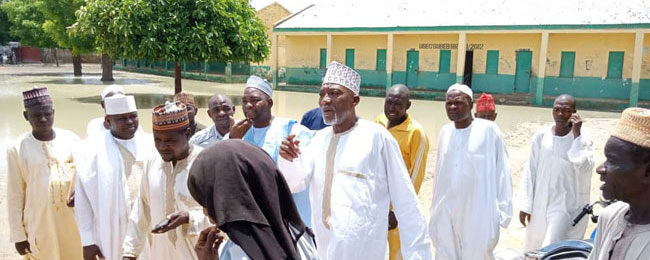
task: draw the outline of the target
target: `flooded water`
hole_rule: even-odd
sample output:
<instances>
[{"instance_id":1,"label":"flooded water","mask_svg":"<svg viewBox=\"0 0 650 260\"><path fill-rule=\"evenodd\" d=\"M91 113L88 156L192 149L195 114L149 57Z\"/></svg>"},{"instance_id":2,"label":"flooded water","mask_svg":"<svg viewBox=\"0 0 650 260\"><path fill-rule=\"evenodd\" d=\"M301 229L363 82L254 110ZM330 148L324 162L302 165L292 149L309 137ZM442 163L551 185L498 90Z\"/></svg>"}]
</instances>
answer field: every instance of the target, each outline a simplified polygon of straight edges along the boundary
<instances>
[{"instance_id":1,"label":"flooded water","mask_svg":"<svg viewBox=\"0 0 650 260\"><path fill-rule=\"evenodd\" d=\"M70 67L63 69L31 67L23 69L0 67L0 108L3 112L0 122L0 187L0 205L5 196L6 165L5 154L7 145L21 134L30 130L29 124L23 117L23 104L21 92L37 86L47 88L54 101L55 113L55 127L71 130L81 137L85 137L87 123L92 119L104 115L99 103L101 90L107 85L99 80L101 71L98 66L84 66L85 76L80 78L72 76ZM121 84L128 93L135 96L141 125L146 132L151 132L151 108L173 98L173 78L122 72L115 71L115 84ZM243 92L243 84L227 84L187 80L183 79L183 90L194 94L199 110L196 120L206 125L212 124L206 112L209 97L215 93L230 95L237 106L235 116L236 120L243 118L241 106L241 96ZM552 121L551 109L515 106L497 106L498 117L496 122L504 133L514 132L523 123L543 124ZM446 115L443 102L436 101L412 100L410 115L424 126L431 142L432 151L436 146L438 131L445 124L449 122ZM301 93L276 91L273 96L274 102L272 113L277 116L300 119L304 112L316 107L318 96L312 93ZM356 112L361 118L374 121L377 115L383 112L383 98L362 97ZM618 118L620 113L580 111L583 118ZM0 238L0 260L5 256L13 255L13 245L8 243L6 238ZM0 236L7 237L6 216L0 216ZM528 135L520 137L526 140L532 136ZM524 156L511 153L511 157ZM3 212L6 206L1 204Z\"/></svg>"}]
</instances>

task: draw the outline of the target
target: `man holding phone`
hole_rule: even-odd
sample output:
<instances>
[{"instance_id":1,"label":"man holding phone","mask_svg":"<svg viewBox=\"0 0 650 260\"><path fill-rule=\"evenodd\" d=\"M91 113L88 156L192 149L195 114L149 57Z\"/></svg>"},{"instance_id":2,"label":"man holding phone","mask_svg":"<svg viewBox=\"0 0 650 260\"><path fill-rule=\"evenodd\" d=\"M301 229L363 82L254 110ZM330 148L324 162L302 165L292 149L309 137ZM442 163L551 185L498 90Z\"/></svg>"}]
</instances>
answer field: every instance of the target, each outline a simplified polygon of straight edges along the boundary
<instances>
[{"instance_id":1,"label":"man holding phone","mask_svg":"<svg viewBox=\"0 0 650 260\"><path fill-rule=\"evenodd\" d=\"M145 165L141 183L139 196L129 218L129 224L126 237L122 246L124 259L136 259L148 238L151 246L151 259L169 260L182 259L198 259L194 251L194 247L202 230L210 224L207 218L203 213L202 208L192 197L187 187L187 181L189 170L202 148L189 144L190 134L190 124L187 110L185 105L179 102L167 102L166 104L155 107L153 113L153 133L155 145L158 153L151 156Z\"/></svg>"},{"instance_id":2,"label":"man holding phone","mask_svg":"<svg viewBox=\"0 0 650 260\"><path fill-rule=\"evenodd\" d=\"M522 179L520 196L522 208L520 212L520 222L528 228L524 245L524 251L534 250L562 240L577 239L582 239L587 226L587 217L574 226L571 225L573 217L577 216L585 205L589 203L589 197L591 176L594 165L593 151L594 147L591 138L582 131L581 127L583 122L576 110L576 99L569 95L561 95L555 99L553 109L553 116L555 124L544 127L535 134L532 140L528 163L525 167L525 173Z\"/></svg>"}]
</instances>

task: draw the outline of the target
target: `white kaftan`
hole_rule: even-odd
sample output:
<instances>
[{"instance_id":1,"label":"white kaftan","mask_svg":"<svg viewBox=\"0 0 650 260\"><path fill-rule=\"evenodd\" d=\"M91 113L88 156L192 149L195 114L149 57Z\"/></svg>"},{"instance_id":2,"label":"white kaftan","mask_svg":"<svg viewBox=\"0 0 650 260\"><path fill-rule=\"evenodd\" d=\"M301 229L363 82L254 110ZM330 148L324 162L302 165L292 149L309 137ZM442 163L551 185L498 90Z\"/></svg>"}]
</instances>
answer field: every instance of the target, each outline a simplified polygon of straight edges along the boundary
<instances>
[{"instance_id":1,"label":"white kaftan","mask_svg":"<svg viewBox=\"0 0 650 260\"><path fill-rule=\"evenodd\" d=\"M499 226L507 227L512 216L512 187L508 156L503 136L497 125L490 121L476 118L469 127L456 130L453 121L442 127L439 135L437 160L434 180L433 197L429 230L436 252L436 259L450 260L469 259L475 260L494 259L493 250L497 244L500 232Z\"/></svg>"},{"instance_id":2,"label":"white kaftan","mask_svg":"<svg viewBox=\"0 0 650 260\"><path fill-rule=\"evenodd\" d=\"M418 204L418 200L397 143L390 133L383 127L373 122L359 119L355 126L346 132L334 134L331 126L317 131L310 143L299 157L290 162L280 158L277 163L293 192L309 187L312 206L312 219L318 251L322 259L384 259L387 247L388 221L389 206L391 201L400 226L401 249L404 259L432 259L431 243L426 231L426 220ZM330 180L331 189L326 189L326 179ZM329 212L323 222L324 210ZM332 197L328 200L324 199L328 193Z\"/></svg>"},{"instance_id":3,"label":"white kaftan","mask_svg":"<svg viewBox=\"0 0 650 260\"><path fill-rule=\"evenodd\" d=\"M105 131L104 133L87 141L87 157L84 161L84 166L79 172L75 198L75 211L83 246L97 245L104 256L108 260L117 260L121 259L123 241L126 235L128 223L128 216L135 201L143 172L144 163L153 151L153 137L139 130L131 140L123 140L113 137L110 131ZM147 259L148 248L147 247L139 259Z\"/></svg>"},{"instance_id":4,"label":"white kaftan","mask_svg":"<svg viewBox=\"0 0 650 260\"><path fill-rule=\"evenodd\" d=\"M88 123L86 133L86 138L93 136L96 134L100 134L105 131L107 131L107 130L104 126L105 117L99 117L93 119Z\"/></svg>"},{"instance_id":5,"label":"white kaftan","mask_svg":"<svg viewBox=\"0 0 650 260\"><path fill-rule=\"evenodd\" d=\"M611 260L617 260L621 259L628 260L646 260L650 259L650 225L634 225L629 223L625 217L629 210L629 205L623 202L617 202L606 207L600 215L597 228L598 232L594 241L594 246L588 260L610 260L610 254L613 256L624 256L620 258L611 258ZM619 245L619 243L624 243L624 245ZM616 252L611 252L616 249Z\"/></svg>"},{"instance_id":6,"label":"white kaftan","mask_svg":"<svg viewBox=\"0 0 650 260\"><path fill-rule=\"evenodd\" d=\"M67 130L54 128L56 135L52 141L39 141L29 132L22 135L7 149L8 176L7 183L7 199L10 241L14 243L25 241L29 241L32 258L57 260L80 259L82 255L79 233L74 216L74 210L66 205L70 188L73 184L76 169L77 159L73 154L79 139L75 134Z\"/></svg>"},{"instance_id":7,"label":"white kaftan","mask_svg":"<svg viewBox=\"0 0 650 260\"><path fill-rule=\"evenodd\" d=\"M151 245L151 259L163 260L190 259L198 259L194 251L194 246L197 242L199 233L210 224L203 212L203 208L192 198L187 185L189 170L202 148L198 146L191 145L192 149L187 158L178 161L174 167L171 162L165 162L158 153L153 153L145 165L138 198L129 217L129 224L126 237L123 246L123 255L133 257L139 255L148 237ZM169 215L169 212L189 212L189 223L180 226L163 234L152 234L151 230ZM168 210L166 202L174 206ZM175 233L174 238L170 238L169 233ZM169 188L174 189L170 193ZM168 197L172 194L173 198Z\"/></svg>"},{"instance_id":8,"label":"white kaftan","mask_svg":"<svg viewBox=\"0 0 650 260\"><path fill-rule=\"evenodd\" d=\"M588 218L584 218L573 228L572 221L581 211L584 206L589 203L589 197L592 171L594 166L593 152L594 148L591 139L583 132L579 137L575 138L572 132L564 136L555 136L551 124L537 132L533 138L529 158L521 184L520 198L523 212L531 214L531 220L527 227L526 239L524 245L524 252L538 249L553 243L565 240L582 240L588 223Z\"/></svg>"}]
</instances>

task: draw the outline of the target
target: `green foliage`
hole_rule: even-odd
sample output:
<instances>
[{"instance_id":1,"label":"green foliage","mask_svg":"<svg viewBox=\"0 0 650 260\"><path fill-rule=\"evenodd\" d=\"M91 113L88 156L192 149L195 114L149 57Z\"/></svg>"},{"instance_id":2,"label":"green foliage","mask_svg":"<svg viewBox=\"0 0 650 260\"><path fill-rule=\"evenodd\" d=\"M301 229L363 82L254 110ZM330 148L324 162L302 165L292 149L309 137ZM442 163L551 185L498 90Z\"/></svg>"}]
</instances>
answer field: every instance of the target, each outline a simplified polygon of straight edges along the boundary
<instances>
[{"instance_id":1,"label":"green foliage","mask_svg":"<svg viewBox=\"0 0 650 260\"><path fill-rule=\"evenodd\" d=\"M83 31L93 33L96 37L98 46L114 56L119 56L132 59L163 60L183 61L187 62L217 60L222 61L243 61L258 62L264 60L269 55L269 39L265 32L264 26L247 0L88 0L86 7L81 9L77 14L79 21L78 27Z\"/></svg>"},{"instance_id":2,"label":"green foliage","mask_svg":"<svg viewBox=\"0 0 650 260\"><path fill-rule=\"evenodd\" d=\"M11 23L5 11L1 8L0 9L0 45L3 45L8 43L12 38L10 35L10 31ZM2 2L1 0L0 3Z\"/></svg>"},{"instance_id":3,"label":"green foliage","mask_svg":"<svg viewBox=\"0 0 650 260\"><path fill-rule=\"evenodd\" d=\"M38 0L37 5L43 14L46 20L43 24L43 29L52 36L52 37L61 48L71 49L73 55L77 55L94 51L94 39L92 35L80 33L69 33L67 28L76 23L75 12L84 4L84 0Z\"/></svg>"},{"instance_id":4,"label":"green foliage","mask_svg":"<svg viewBox=\"0 0 650 260\"><path fill-rule=\"evenodd\" d=\"M22 45L25 45L42 48L51 48L56 47L56 42L44 31L43 26L45 19L42 13L38 7L38 1L32 0L11 0L2 3L1 8L7 15L9 20L12 24L10 28L10 32L11 36L20 39Z\"/></svg>"}]
</instances>

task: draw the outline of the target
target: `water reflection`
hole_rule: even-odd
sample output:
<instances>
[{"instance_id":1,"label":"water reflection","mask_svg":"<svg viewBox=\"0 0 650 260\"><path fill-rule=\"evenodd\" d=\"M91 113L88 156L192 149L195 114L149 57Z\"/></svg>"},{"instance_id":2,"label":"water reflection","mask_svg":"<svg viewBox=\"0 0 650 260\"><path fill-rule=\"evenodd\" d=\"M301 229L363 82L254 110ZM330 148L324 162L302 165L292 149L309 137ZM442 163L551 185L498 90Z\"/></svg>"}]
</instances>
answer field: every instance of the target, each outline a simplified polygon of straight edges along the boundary
<instances>
[{"instance_id":1,"label":"water reflection","mask_svg":"<svg viewBox=\"0 0 650 260\"><path fill-rule=\"evenodd\" d=\"M160 94L146 93L134 93L129 95L133 95L138 109L151 109L158 105L163 104L167 101L173 100L173 95ZM194 95L194 99L196 104L198 108L208 108L208 103L211 96L207 95ZM74 98L70 99L78 102L83 103L99 104L101 100L101 96L92 96L86 97ZM231 96L230 97L235 106L238 106L242 104L242 96Z\"/></svg>"},{"instance_id":2,"label":"water reflection","mask_svg":"<svg viewBox=\"0 0 650 260\"><path fill-rule=\"evenodd\" d=\"M137 79L117 78L113 81L101 81L101 77L89 77L85 76L83 77L58 77L54 79L45 80L39 81L34 81L28 82L34 84L54 84L77 85L81 84L84 85L110 85L114 84L121 85L138 85L142 84L159 83L156 81L145 79Z\"/></svg>"}]
</instances>

